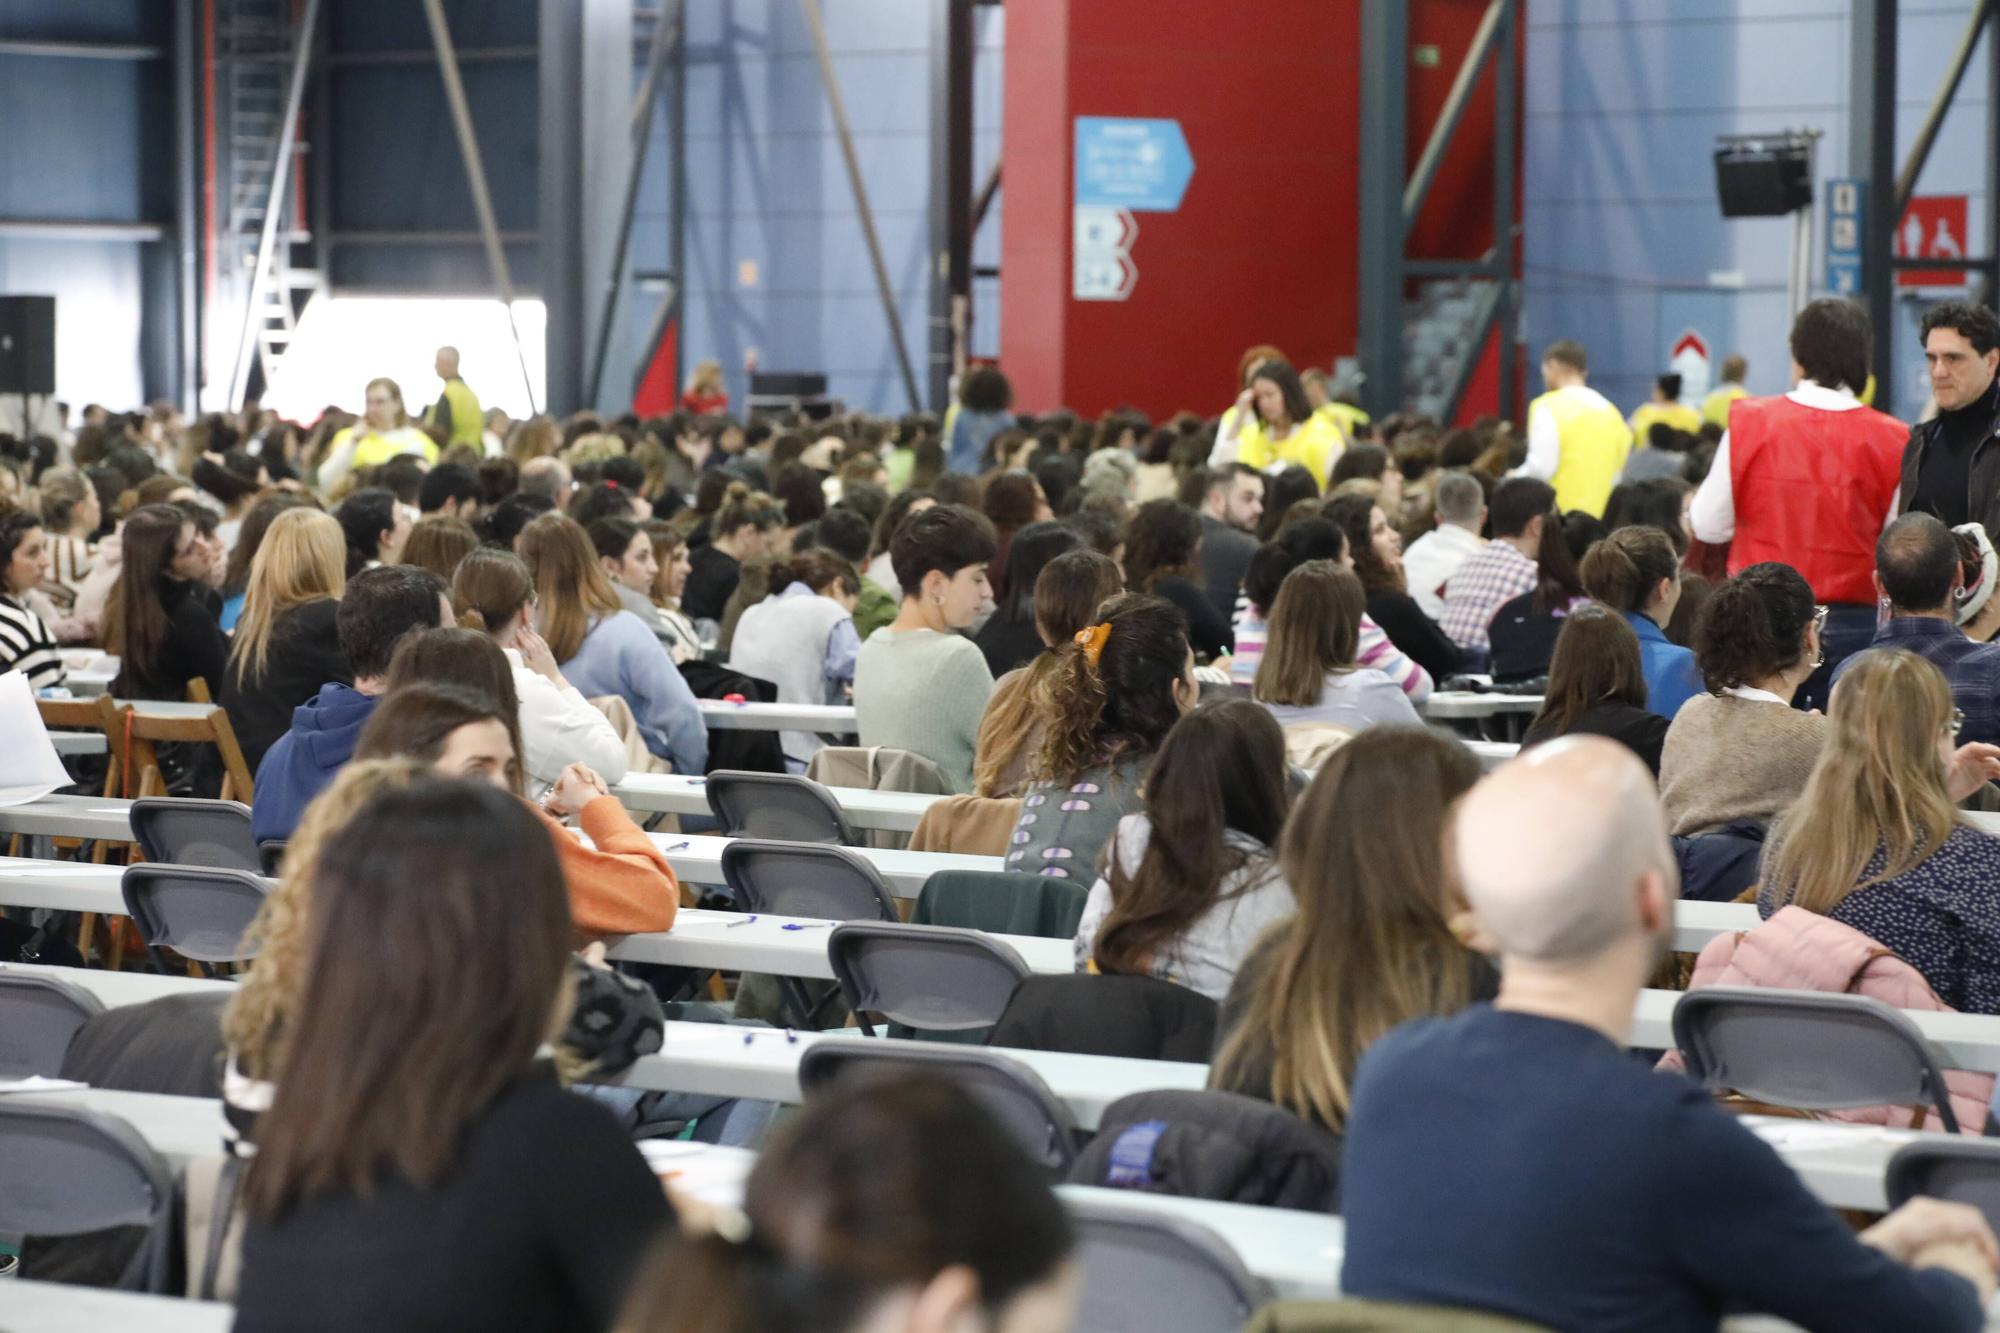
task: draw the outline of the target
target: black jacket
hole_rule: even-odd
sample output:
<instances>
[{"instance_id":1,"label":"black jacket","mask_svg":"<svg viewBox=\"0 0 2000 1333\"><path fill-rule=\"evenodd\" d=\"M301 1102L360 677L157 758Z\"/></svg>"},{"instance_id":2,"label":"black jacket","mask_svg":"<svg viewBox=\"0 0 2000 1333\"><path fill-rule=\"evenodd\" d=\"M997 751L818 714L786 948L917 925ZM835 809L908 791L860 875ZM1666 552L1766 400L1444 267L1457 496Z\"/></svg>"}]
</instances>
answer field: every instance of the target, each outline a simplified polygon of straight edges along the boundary
<instances>
[{"instance_id":1,"label":"black jacket","mask_svg":"<svg viewBox=\"0 0 2000 1333\"><path fill-rule=\"evenodd\" d=\"M1393 645L1421 666L1438 686L1463 669L1462 654L1458 647L1407 593L1385 590L1367 594L1366 612L1385 633Z\"/></svg>"},{"instance_id":2,"label":"black jacket","mask_svg":"<svg viewBox=\"0 0 2000 1333\"><path fill-rule=\"evenodd\" d=\"M1969 465L1968 513L1972 521L1981 522L1989 535L2000 541L2000 376L1988 390L1987 403L1992 415L1983 437L1973 450ZM1900 474L1899 513L1908 512L1918 489L1923 454L1942 429L1941 418L1934 419L1911 426L1902 457Z\"/></svg>"},{"instance_id":3,"label":"black jacket","mask_svg":"<svg viewBox=\"0 0 2000 1333\"><path fill-rule=\"evenodd\" d=\"M185 702L188 682L198 677L205 680L214 699L222 687L229 645L220 628L218 614L219 600L207 585L166 578L162 588L162 601L168 617L168 631L154 662L141 664L126 656L112 687L117 698Z\"/></svg>"},{"instance_id":4,"label":"black jacket","mask_svg":"<svg viewBox=\"0 0 2000 1333\"><path fill-rule=\"evenodd\" d=\"M1657 777L1659 770L1664 740L1670 725L1669 720L1645 709L1621 702L1608 700L1592 705L1563 732L1540 728L1539 722L1530 726L1524 741L1528 745L1555 739L1560 735L1585 734L1603 736L1621 743L1640 757Z\"/></svg>"},{"instance_id":5,"label":"black jacket","mask_svg":"<svg viewBox=\"0 0 2000 1333\"><path fill-rule=\"evenodd\" d=\"M339 604L334 598L321 598L290 608L278 616L273 626L262 673L239 678L235 662L226 670L215 700L225 708L250 771L255 772L269 748L291 728L294 710L314 698L325 683L353 684L353 673L337 638L336 621Z\"/></svg>"},{"instance_id":6,"label":"black jacket","mask_svg":"<svg viewBox=\"0 0 2000 1333\"><path fill-rule=\"evenodd\" d=\"M1127 1095L1105 1109L1095 1138L1082 1150L1069 1175L1070 1182L1264 1206L1327 1212L1337 1211L1341 1141L1337 1136L1264 1101L1224 1091L1162 1090Z\"/></svg>"}]
</instances>

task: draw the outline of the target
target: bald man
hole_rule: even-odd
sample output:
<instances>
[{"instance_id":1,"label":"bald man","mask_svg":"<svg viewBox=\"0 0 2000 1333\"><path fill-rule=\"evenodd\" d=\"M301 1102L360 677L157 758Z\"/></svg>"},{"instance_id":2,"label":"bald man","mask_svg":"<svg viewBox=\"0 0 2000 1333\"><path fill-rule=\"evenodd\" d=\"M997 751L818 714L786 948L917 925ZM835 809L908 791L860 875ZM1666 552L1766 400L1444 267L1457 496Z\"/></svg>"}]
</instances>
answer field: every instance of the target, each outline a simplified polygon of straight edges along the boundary
<instances>
[{"instance_id":1,"label":"bald man","mask_svg":"<svg viewBox=\"0 0 2000 1333\"><path fill-rule=\"evenodd\" d=\"M1450 835L1462 885L1482 929L1503 955L1500 996L1453 1017L1413 1021L1378 1041L1361 1061L1342 1165L1346 1250L1341 1286L1347 1296L1488 1310L1559 1330L1714 1330L1725 1308L1771 1313L1816 1330L1979 1330L2000 1250L1981 1215L1967 1207L1917 1199L1858 1237L1816 1199L1772 1150L1687 1080L1653 1073L1625 1050L1636 996L1667 947L1678 883L1657 795L1644 764L1614 741L1582 736L1544 746L1500 769L1465 797Z\"/></svg>"},{"instance_id":2,"label":"bald man","mask_svg":"<svg viewBox=\"0 0 2000 1333\"><path fill-rule=\"evenodd\" d=\"M443 432L443 445L464 444L483 450L484 418L478 397L460 376L460 354L454 346L444 346L437 349L433 368L444 385L440 397L425 414L425 425Z\"/></svg>"}]
</instances>

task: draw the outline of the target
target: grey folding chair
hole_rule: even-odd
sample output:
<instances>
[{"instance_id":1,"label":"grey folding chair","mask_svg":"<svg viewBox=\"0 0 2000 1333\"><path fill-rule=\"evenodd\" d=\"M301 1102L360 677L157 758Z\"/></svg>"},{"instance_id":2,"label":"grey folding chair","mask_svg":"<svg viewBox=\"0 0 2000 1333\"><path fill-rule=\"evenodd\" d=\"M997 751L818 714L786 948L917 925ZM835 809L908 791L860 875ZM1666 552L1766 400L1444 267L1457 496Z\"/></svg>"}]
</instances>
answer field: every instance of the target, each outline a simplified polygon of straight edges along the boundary
<instances>
[{"instance_id":1,"label":"grey folding chair","mask_svg":"<svg viewBox=\"0 0 2000 1333\"><path fill-rule=\"evenodd\" d=\"M243 937L266 897L266 883L256 871L144 863L127 867L120 881L124 899L158 969L168 971L162 949L170 949L201 965L212 976L214 963L248 961L254 954L244 950Z\"/></svg>"},{"instance_id":2,"label":"grey folding chair","mask_svg":"<svg viewBox=\"0 0 2000 1333\"><path fill-rule=\"evenodd\" d=\"M96 996L72 982L43 974L0 971L0 1078L56 1077L76 1031L106 1008Z\"/></svg>"},{"instance_id":3,"label":"grey folding chair","mask_svg":"<svg viewBox=\"0 0 2000 1333\"><path fill-rule=\"evenodd\" d=\"M980 931L953 927L855 922L836 926L828 942L828 958L845 997L867 1035L876 1035L868 1014L877 1012L893 1022L928 1031L951 1032L990 1028L1004 1012L1017 986L1030 975L1030 968L1014 948Z\"/></svg>"},{"instance_id":4,"label":"grey folding chair","mask_svg":"<svg viewBox=\"0 0 2000 1333\"><path fill-rule=\"evenodd\" d=\"M1077 1127L1068 1108L1033 1070L1013 1059L982 1048L854 1038L821 1039L803 1052L797 1069L802 1091L809 1100L817 1091L845 1079L892 1078L924 1073L956 1082L994 1115L1033 1159L1057 1175L1065 1174L1075 1158Z\"/></svg>"},{"instance_id":5,"label":"grey folding chair","mask_svg":"<svg viewBox=\"0 0 2000 1333\"><path fill-rule=\"evenodd\" d=\"M1990 1139L1930 1137L1904 1145L1890 1160L1885 1181L1889 1204L1892 1209L1919 1195L1968 1204L1979 1209L1993 1226L2000 1227L2000 1142Z\"/></svg>"},{"instance_id":6,"label":"grey folding chair","mask_svg":"<svg viewBox=\"0 0 2000 1333\"><path fill-rule=\"evenodd\" d=\"M855 846L856 836L828 787L803 776L734 770L715 770L707 775L705 788L708 804L727 835L783 841Z\"/></svg>"},{"instance_id":7,"label":"grey folding chair","mask_svg":"<svg viewBox=\"0 0 2000 1333\"><path fill-rule=\"evenodd\" d=\"M251 835L251 808L241 802L190 798L146 797L133 800L130 815L134 836L148 861L261 872L263 866L258 847Z\"/></svg>"},{"instance_id":8,"label":"grey folding chair","mask_svg":"<svg viewBox=\"0 0 2000 1333\"><path fill-rule=\"evenodd\" d=\"M1675 1006L1672 1031L1690 1077L1710 1089L1728 1089L1760 1101L1807 1110L1844 1109L1885 1104L1935 1106L1947 1132L1959 1131L1936 1054L1909 1018L1899 1010L1865 996L1779 989L1715 987L1686 992Z\"/></svg>"},{"instance_id":9,"label":"grey folding chair","mask_svg":"<svg viewBox=\"0 0 2000 1333\"><path fill-rule=\"evenodd\" d=\"M1255 1308L1271 1296L1266 1285L1254 1276L1224 1239L1208 1227L1168 1213L1065 1198L1078 1234L1082 1287L1076 1327L1100 1333L1214 1333L1241 1328Z\"/></svg>"},{"instance_id":10,"label":"grey folding chair","mask_svg":"<svg viewBox=\"0 0 2000 1333\"><path fill-rule=\"evenodd\" d=\"M174 1192L173 1176L165 1162L129 1124L115 1116L78 1107L0 1097L0 1233L60 1237L126 1226L146 1227L148 1235L119 1281L120 1288L160 1293L168 1289Z\"/></svg>"},{"instance_id":11,"label":"grey folding chair","mask_svg":"<svg viewBox=\"0 0 2000 1333\"><path fill-rule=\"evenodd\" d=\"M258 844L258 850L262 873L267 877L275 878L281 874L283 862L288 844L288 839L267 839Z\"/></svg>"},{"instance_id":12,"label":"grey folding chair","mask_svg":"<svg viewBox=\"0 0 2000 1333\"><path fill-rule=\"evenodd\" d=\"M750 912L837 920L897 921L896 905L880 875L866 859L849 849L822 844L736 838L723 848L721 871L739 906ZM817 999L797 977L778 977L776 983L794 1026L811 1027ZM831 992L822 984L820 994Z\"/></svg>"}]
</instances>

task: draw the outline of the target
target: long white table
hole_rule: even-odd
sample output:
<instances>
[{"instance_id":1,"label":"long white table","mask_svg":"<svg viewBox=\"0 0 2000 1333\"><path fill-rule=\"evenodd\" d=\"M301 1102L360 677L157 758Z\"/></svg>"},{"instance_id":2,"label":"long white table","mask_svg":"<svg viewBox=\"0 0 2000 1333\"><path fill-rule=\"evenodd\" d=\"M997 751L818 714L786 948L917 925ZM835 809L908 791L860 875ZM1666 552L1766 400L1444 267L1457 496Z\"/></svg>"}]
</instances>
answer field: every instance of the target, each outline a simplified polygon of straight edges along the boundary
<instances>
[{"instance_id":1,"label":"long white table","mask_svg":"<svg viewBox=\"0 0 2000 1333\"><path fill-rule=\"evenodd\" d=\"M109 747L107 737L101 732L50 731L49 738L58 754L66 756L99 755L108 753Z\"/></svg>"},{"instance_id":2,"label":"long white table","mask_svg":"<svg viewBox=\"0 0 2000 1333\"><path fill-rule=\"evenodd\" d=\"M195 1301L168 1295L148 1295L49 1282L13 1280L0 1285L0 1322L9 1333L103 1333L107 1330L142 1330L146 1333L228 1333L236 1313L230 1304Z\"/></svg>"},{"instance_id":3,"label":"long white table","mask_svg":"<svg viewBox=\"0 0 2000 1333\"><path fill-rule=\"evenodd\" d=\"M619 960L824 979L833 978L825 944L835 922L759 914L752 918L743 914L683 908L678 912L672 931L628 936L612 942L607 954ZM993 934L988 937L1014 949L1034 973L1063 974L1074 971L1073 945L1069 939Z\"/></svg>"},{"instance_id":4,"label":"long white table","mask_svg":"<svg viewBox=\"0 0 2000 1333\"><path fill-rule=\"evenodd\" d=\"M823 734L852 735L857 731L853 705L818 705L754 702L734 703L711 699L698 700L705 723L710 729L788 731L805 731Z\"/></svg>"},{"instance_id":5,"label":"long white table","mask_svg":"<svg viewBox=\"0 0 2000 1333\"><path fill-rule=\"evenodd\" d=\"M1531 715L1539 711L1543 702L1543 696L1492 692L1454 691L1438 691L1432 693L1420 712L1428 719L1441 721L1478 720L1501 715Z\"/></svg>"},{"instance_id":6,"label":"long white table","mask_svg":"<svg viewBox=\"0 0 2000 1333\"><path fill-rule=\"evenodd\" d=\"M908 793L833 786L830 790L851 827L911 833L930 805L943 798L935 794ZM610 790L629 811L707 816L711 813L706 792L707 779L690 775L664 774L632 774Z\"/></svg>"},{"instance_id":7,"label":"long white table","mask_svg":"<svg viewBox=\"0 0 2000 1333\"><path fill-rule=\"evenodd\" d=\"M131 801L93 796L52 795L20 805L0 807L0 835L20 834L34 836L87 838L124 841L132 838L129 816ZM51 738L74 735L88 737L91 733L51 733ZM101 743L105 738L98 732L95 738Z\"/></svg>"},{"instance_id":8,"label":"long white table","mask_svg":"<svg viewBox=\"0 0 2000 1333\"><path fill-rule=\"evenodd\" d=\"M931 875L948 869L992 873L1006 869L1002 857L889 849L851 848L852 852L869 861L881 875L893 897L914 900ZM722 850L732 839L713 835L661 833L650 835L672 865L677 877L684 883L719 885L726 882L721 869Z\"/></svg>"}]
</instances>

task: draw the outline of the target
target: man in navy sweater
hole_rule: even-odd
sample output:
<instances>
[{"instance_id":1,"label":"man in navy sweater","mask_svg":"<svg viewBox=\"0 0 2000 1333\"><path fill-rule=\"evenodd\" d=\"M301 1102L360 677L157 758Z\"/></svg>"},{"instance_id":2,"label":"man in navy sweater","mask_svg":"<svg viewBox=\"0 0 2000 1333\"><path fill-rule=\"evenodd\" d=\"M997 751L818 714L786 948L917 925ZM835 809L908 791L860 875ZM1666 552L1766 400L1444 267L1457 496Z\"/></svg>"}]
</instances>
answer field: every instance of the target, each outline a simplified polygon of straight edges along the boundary
<instances>
[{"instance_id":1,"label":"man in navy sweater","mask_svg":"<svg viewBox=\"0 0 2000 1333\"><path fill-rule=\"evenodd\" d=\"M1624 1051L1636 997L1667 947L1678 881L1650 775L1630 752L1600 737L1559 740L1505 766L1467 795L1454 826L1455 858L1471 908L1504 957L1499 998L1448 1018L1413 1021L1383 1038L1361 1060L1343 1160L1344 1292L1355 1297L1480 1309L1563 1330L1714 1330L1723 1312L1746 1307L1817 1330L1980 1330L2000 1251L1982 1216L1966 1206L1917 1199L1856 1237L1767 1146L1689 1081L1651 1072Z\"/></svg>"}]
</instances>

